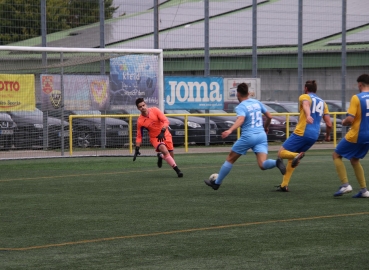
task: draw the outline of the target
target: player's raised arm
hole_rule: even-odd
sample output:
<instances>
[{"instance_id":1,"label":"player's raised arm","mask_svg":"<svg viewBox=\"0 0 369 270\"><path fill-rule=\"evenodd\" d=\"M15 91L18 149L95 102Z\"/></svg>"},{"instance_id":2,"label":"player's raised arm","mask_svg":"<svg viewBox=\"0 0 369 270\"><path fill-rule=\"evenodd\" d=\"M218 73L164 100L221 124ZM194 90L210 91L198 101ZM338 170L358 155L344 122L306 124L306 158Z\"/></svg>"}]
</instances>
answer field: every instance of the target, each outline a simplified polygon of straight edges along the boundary
<instances>
[{"instance_id":1,"label":"player's raised arm","mask_svg":"<svg viewBox=\"0 0 369 270\"><path fill-rule=\"evenodd\" d=\"M221 133L223 134L221 135L223 139L230 135L233 131L240 127L244 122L245 118L244 116L238 116L234 124L227 130Z\"/></svg>"}]
</instances>

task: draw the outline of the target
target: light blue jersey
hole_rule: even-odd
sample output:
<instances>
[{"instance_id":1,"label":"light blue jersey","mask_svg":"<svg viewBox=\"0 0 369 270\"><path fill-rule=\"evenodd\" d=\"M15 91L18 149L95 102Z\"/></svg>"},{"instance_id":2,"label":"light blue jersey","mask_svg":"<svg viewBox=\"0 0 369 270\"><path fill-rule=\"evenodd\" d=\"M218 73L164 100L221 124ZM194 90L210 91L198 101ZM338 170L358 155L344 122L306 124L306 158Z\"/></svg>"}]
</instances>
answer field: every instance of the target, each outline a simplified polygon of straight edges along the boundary
<instances>
[{"instance_id":1,"label":"light blue jersey","mask_svg":"<svg viewBox=\"0 0 369 270\"><path fill-rule=\"evenodd\" d=\"M263 114L267 111L264 105L259 101L255 99L248 99L243 101L234 109L238 117L239 116L244 116L245 120L241 127L242 135L242 136L246 136L249 134L256 134L261 132L265 133L263 125L262 113Z\"/></svg>"},{"instance_id":2,"label":"light blue jersey","mask_svg":"<svg viewBox=\"0 0 369 270\"><path fill-rule=\"evenodd\" d=\"M231 150L239 154L245 155L248 149L252 149L256 153L268 153L267 135L266 134L264 128L262 116L267 111L263 104L257 100L253 99L248 99L241 102L235 109L237 116L244 116L245 118L244 122L241 126L241 136L235 143Z\"/></svg>"}]
</instances>

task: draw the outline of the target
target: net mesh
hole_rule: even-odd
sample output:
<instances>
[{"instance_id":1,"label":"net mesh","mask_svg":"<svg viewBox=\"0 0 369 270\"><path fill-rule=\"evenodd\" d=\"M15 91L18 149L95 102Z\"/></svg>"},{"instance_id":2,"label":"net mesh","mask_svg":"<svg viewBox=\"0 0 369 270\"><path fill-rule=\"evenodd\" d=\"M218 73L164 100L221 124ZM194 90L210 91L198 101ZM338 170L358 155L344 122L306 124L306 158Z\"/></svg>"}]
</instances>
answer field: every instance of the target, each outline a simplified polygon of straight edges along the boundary
<instances>
[{"instance_id":1,"label":"net mesh","mask_svg":"<svg viewBox=\"0 0 369 270\"><path fill-rule=\"evenodd\" d=\"M46 48L23 48L7 50L3 47L0 51L0 61L3 63L0 68L0 100L1 148L8 151L4 153L3 158L18 158L20 154L26 157L61 156L72 154L70 147L74 150L73 155L130 155L135 141L137 110L134 102L137 97L144 97L149 105L160 106L159 101L160 81L162 77L160 50L148 51L146 53L120 50L109 51L109 49L92 52L74 51L73 48L58 52L50 51ZM144 142L142 154L153 155L146 135ZM70 115L74 115L72 132L70 132ZM136 117L129 116L136 113ZM111 117L104 117L108 113Z\"/></svg>"}]
</instances>

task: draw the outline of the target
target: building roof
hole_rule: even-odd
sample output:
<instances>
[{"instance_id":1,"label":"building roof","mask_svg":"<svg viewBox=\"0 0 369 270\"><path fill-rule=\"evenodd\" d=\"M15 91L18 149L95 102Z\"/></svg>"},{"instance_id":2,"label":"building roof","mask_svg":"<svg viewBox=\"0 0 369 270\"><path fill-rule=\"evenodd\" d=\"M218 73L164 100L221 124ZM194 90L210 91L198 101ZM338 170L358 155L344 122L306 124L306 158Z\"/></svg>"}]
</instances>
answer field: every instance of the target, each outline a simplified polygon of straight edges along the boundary
<instances>
[{"instance_id":1,"label":"building roof","mask_svg":"<svg viewBox=\"0 0 369 270\"><path fill-rule=\"evenodd\" d=\"M291 68L296 66L296 56L298 48L298 0L257 0L257 36L258 68L269 68L273 66L272 58L277 61L279 67ZM204 56L204 0L160 0L159 17L159 48L163 49L165 58L183 58L180 64L183 67L187 65L186 58L196 58ZM209 29L210 55L233 59L230 67L250 66L251 60L239 57L252 55L252 0L209 0L210 12ZM334 0L310 0L303 2L303 37L304 67L316 67L329 65L338 66L342 63L336 59L341 57L342 1ZM136 12L127 13L123 16L116 17L105 22L105 47L150 49L154 48L154 17L152 9L152 0L141 0L139 5L136 0L123 0L126 6L130 4L136 7ZM351 58L348 65L368 65L368 56L363 58L360 54L364 52L369 52L369 17L365 8L369 4L369 0L349 0L347 4L347 41L346 48ZM47 35L47 46L52 47L77 47L98 48L100 44L99 23ZM41 46L41 37L17 43L11 45L32 46ZM219 68L227 69L227 64L212 62L213 67L219 64ZM173 70L182 68L173 66L177 63L166 63L167 67L172 64ZM187 64L194 65L193 59ZM204 69L202 64L198 69ZM319 54L319 60L315 57Z\"/></svg>"}]
</instances>

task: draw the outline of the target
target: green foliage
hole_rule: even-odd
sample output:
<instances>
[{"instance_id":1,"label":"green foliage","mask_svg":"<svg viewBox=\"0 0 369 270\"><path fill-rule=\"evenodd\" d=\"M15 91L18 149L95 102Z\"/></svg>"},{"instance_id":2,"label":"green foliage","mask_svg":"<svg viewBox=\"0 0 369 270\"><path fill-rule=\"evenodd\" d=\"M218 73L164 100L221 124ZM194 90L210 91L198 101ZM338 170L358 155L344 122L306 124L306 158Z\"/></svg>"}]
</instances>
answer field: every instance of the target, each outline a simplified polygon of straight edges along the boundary
<instances>
[{"instance_id":1,"label":"green foliage","mask_svg":"<svg viewBox=\"0 0 369 270\"><path fill-rule=\"evenodd\" d=\"M20 41L39 36L41 35L41 0L0 0L0 45L5 45L11 43ZM94 23L99 21L99 0L86 0L82 1L76 0L67 1L63 0L46 0L46 10L47 32L48 34ZM105 19L110 19L117 8L112 6L112 0L104 0Z\"/></svg>"},{"instance_id":2,"label":"green foliage","mask_svg":"<svg viewBox=\"0 0 369 270\"><path fill-rule=\"evenodd\" d=\"M99 1L95 0L86 0L82 1L78 0L70 0L69 3L69 8L70 14L68 22L70 26L75 27L91 24L99 21ZM117 8L112 7L112 0L104 0L104 5L105 19L111 18L114 12Z\"/></svg>"}]
</instances>

